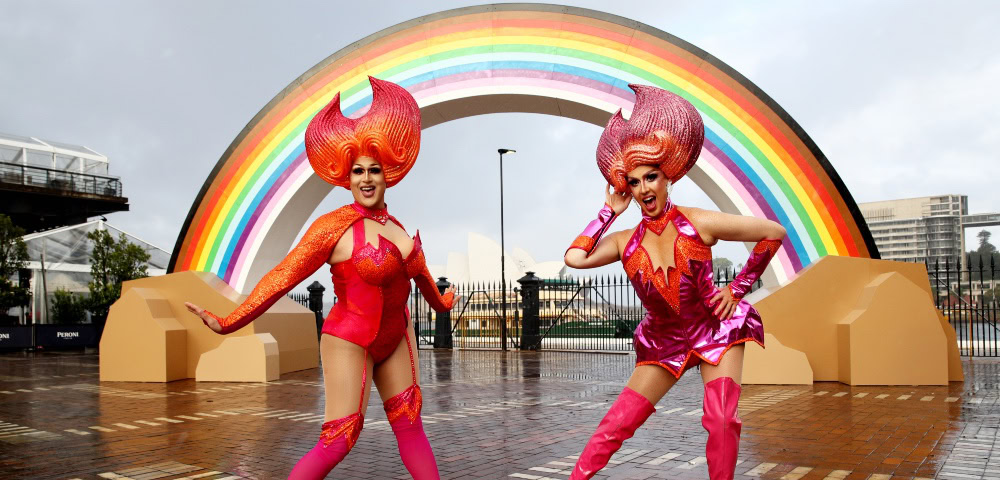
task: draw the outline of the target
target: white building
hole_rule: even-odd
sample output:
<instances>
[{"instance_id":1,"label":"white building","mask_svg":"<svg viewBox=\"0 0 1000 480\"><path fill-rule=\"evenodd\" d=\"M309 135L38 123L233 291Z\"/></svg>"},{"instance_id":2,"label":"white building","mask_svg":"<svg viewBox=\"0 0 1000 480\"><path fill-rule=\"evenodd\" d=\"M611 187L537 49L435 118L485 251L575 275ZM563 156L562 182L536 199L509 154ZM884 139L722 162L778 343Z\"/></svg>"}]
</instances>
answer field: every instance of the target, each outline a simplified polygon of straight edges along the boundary
<instances>
[{"instance_id":1,"label":"white building","mask_svg":"<svg viewBox=\"0 0 1000 480\"><path fill-rule=\"evenodd\" d=\"M450 282L462 284L472 282L495 282L501 279L500 256L501 248L499 244L486 236L476 233L468 233L468 253L449 252L446 266L432 265L427 266L434 277L445 276ZM538 262L524 249L515 248L505 255L505 276L508 282L514 282L530 271L542 279L562 278L566 273L566 267L563 260Z\"/></svg>"}]
</instances>

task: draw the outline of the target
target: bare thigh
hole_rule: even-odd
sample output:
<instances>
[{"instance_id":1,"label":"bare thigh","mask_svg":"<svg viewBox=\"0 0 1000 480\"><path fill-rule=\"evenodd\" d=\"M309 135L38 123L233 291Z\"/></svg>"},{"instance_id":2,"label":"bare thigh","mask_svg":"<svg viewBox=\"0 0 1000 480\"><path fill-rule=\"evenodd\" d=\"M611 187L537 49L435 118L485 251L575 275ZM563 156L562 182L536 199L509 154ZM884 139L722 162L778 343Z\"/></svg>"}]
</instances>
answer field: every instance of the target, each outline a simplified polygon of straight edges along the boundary
<instances>
[{"instance_id":1,"label":"bare thigh","mask_svg":"<svg viewBox=\"0 0 1000 480\"><path fill-rule=\"evenodd\" d=\"M640 365L635 368L626 386L631 389L642 395L654 405L662 398L677 381L675 377L663 367L655 365Z\"/></svg>"},{"instance_id":2,"label":"bare thigh","mask_svg":"<svg viewBox=\"0 0 1000 480\"><path fill-rule=\"evenodd\" d=\"M374 380L380 396L384 402L399 394L419 380L419 375L416 346L414 342L414 331L411 324L406 330L406 334L410 340L413 355L411 368L410 350L407 345L407 339L403 338L389 357L381 363L375 367Z\"/></svg>"},{"instance_id":3,"label":"bare thigh","mask_svg":"<svg viewBox=\"0 0 1000 480\"><path fill-rule=\"evenodd\" d=\"M704 384L722 377L730 377L738 384L742 384L742 372L744 353L744 345L740 344L730 348L723 356L718 366L714 366L704 362L701 365L701 372Z\"/></svg>"},{"instance_id":4,"label":"bare thigh","mask_svg":"<svg viewBox=\"0 0 1000 480\"><path fill-rule=\"evenodd\" d=\"M362 347L348 341L323 333L320 343L325 393L325 421L343 418L359 411L363 416L366 411L369 398L372 378L373 360ZM366 368L367 373L362 372Z\"/></svg>"}]
</instances>

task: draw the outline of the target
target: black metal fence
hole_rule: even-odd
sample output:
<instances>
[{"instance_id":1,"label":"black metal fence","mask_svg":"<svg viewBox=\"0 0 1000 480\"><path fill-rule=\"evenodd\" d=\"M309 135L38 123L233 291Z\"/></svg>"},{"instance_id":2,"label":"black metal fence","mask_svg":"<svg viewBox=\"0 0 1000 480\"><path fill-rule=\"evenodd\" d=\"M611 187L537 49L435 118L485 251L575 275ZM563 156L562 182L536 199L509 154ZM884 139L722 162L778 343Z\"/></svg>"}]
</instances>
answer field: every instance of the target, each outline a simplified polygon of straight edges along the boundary
<instances>
[{"instance_id":1,"label":"black metal fence","mask_svg":"<svg viewBox=\"0 0 1000 480\"><path fill-rule=\"evenodd\" d=\"M297 303L298 303L304 307L309 308L309 304L310 296L308 293L298 293L292 292L294 293L288 293L286 296Z\"/></svg>"},{"instance_id":2,"label":"black metal fence","mask_svg":"<svg viewBox=\"0 0 1000 480\"><path fill-rule=\"evenodd\" d=\"M646 313L625 274L579 278L541 279L530 274L526 277L503 286L500 282L486 282L455 285L459 300L451 312L442 315L431 311L416 290L411 298L410 310L421 348L440 347L470 349L570 350L575 351L631 351L633 332ZM731 269L722 269L717 273L715 284L720 287L728 284L737 272ZM504 321L501 305L505 298L507 315ZM438 284L442 289L448 284Z\"/></svg>"},{"instance_id":3,"label":"black metal fence","mask_svg":"<svg viewBox=\"0 0 1000 480\"><path fill-rule=\"evenodd\" d=\"M103 196L122 197L122 185L120 179L111 177L11 163L0 162L0 183L16 184L20 185L45 188Z\"/></svg>"},{"instance_id":4,"label":"black metal fence","mask_svg":"<svg viewBox=\"0 0 1000 480\"><path fill-rule=\"evenodd\" d=\"M959 260L936 261L926 264L935 303L955 330L960 353L964 356L976 356L993 357L1000 356L998 345L1000 333L997 322L1000 309L1000 268L994 256L988 260L967 257L964 267Z\"/></svg>"},{"instance_id":5,"label":"black metal fence","mask_svg":"<svg viewBox=\"0 0 1000 480\"><path fill-rule=\"evenodd\" d=\"M459 300L451 312L437 313L430 308L417 289L413 288L409 304L410 315L416 331L418 348L496 349L598 351L631 351L633 331L646 314L625 274L581 278L541 279L530 273L524 277L505 286L498 282L467 283L455 285ZM1000 264L995 257L985 261L968 257L964 267L959 260L936 261L926 265L935 304L955 330L960 351L963 356L1000 356L1000 324ZM310 294L289 294L290 298L317 313L317 329L322 325L322 287L315 283L309 287ZM728 284L737 273L736 269L722 269L716 272L715 284L720 288ZM437 285L442 292L451 284L442 278ZM506 320L500 304L506 300Z\"/></svg>"}]
</instances>

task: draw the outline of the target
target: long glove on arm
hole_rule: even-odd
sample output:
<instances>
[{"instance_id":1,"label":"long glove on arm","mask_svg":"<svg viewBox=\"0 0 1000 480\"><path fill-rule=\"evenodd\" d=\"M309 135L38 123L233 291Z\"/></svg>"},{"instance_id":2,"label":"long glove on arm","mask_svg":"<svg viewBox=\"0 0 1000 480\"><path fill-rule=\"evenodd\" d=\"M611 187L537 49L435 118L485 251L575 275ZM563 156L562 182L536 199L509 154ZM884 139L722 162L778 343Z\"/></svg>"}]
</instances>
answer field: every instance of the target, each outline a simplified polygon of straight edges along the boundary
<instances>
[{"instance_id":1,"label":"long glove on arm","mask_svg":"<svg viewBox=\"0 0 1000 480\"><path fill-rule=\"evenodd\" d=\"M606 233L617 216L613 210L609 205L605 204L603 208L599 211L597 219L591 221L585 229L573 242L567 251L570 249L577 248L585 251L588 257L592 253L601 237Z\"/></svg>"},{"instance_id":2,"label":"long glove on arm","mask_svg":"<svg viewBox=\"0 0 1000 480\"><path fill-rule=\"evenodd\" d=\"M728 286L735 301L739 301L750 291L752 286L761 276L781 245L781 240L773 239L766 239L758 242L753 249L749 258L741 271Z\"/></svg>"},{"instance_id":3,"label":"long glove on arm","mask_svg":"<svg viewBox=\"0 0 1000 480\"><path fill-rule=\"evenodd\" d=\"M454 295L450 292L444 295L441 295L432 276L427 268L424 254L422 250L422 245L418 231L414 240L413 250L406 261L407 276L413 279L416 285L428 303L435 311L440 312L449 311L453 305Z\"/></svg>"},{"instance_id":4,"label":"long glove on arm","mask_svg":"<svg viewBox=\"0 0 1000 480\"><path fill-rule=\"evenodd\" d=\"M267 309L299 283L308 277L329 260L335 245L346 228L342 216L338 215L339 210L321 216L312 224L296 247L275 267L264 276L245 300L230 314L223 318L206 311L205 313L217 320L222 328L221 334L227 334L242 328L264 313Z\"/></svg>"}]
</instances>

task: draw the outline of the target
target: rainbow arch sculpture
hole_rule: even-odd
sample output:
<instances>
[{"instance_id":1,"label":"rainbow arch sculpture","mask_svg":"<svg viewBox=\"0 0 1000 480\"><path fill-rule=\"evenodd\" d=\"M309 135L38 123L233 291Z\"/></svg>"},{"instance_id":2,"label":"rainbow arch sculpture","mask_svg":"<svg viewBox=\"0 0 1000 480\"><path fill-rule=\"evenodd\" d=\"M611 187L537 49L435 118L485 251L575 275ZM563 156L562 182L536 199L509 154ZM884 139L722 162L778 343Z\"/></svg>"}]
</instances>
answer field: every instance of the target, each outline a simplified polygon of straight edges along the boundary
<instances>
[{"instance_id":1,"label":"rainbow arch sculpture","mask_svg":"<svg viewBox=\"0 0 1000 480\"><path fill-rule=\"evenodd\" d=\"M854 200L819 148L781 107L743 76L710 54L676 37L636 21L587 9L540 4L498 4L463 8L420 17L386 29L339 50L298 78L266 105L243 130L215 166L191 208L172 253L169 271L195 270L213 272L239 291L247 290L287 253L302 225L332 187L315 177L304 154L303 135L308 122L339 90L345 115L363 114L372 100L367 74L405 86L420 104L424 128L473 115L503 112L542 113L572 118L602 126L619 107L627 114L635 100L628 83L650 84L673 91L695 104L706 122L706 146L690 176L723 211L774 219L786 227L788 235L771 269L780 283L825 255L879 258L876 246Z\"/></svg>"}]
</instances>

